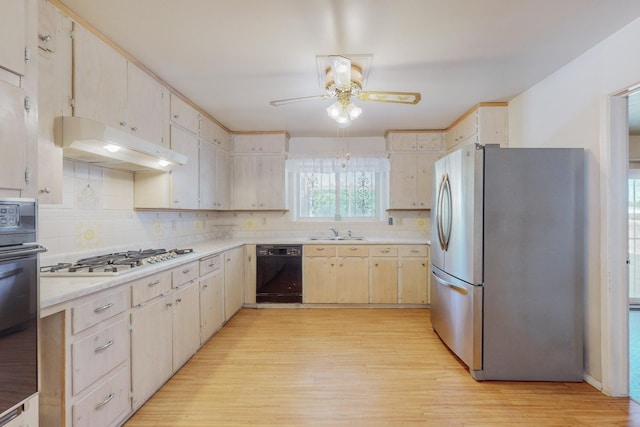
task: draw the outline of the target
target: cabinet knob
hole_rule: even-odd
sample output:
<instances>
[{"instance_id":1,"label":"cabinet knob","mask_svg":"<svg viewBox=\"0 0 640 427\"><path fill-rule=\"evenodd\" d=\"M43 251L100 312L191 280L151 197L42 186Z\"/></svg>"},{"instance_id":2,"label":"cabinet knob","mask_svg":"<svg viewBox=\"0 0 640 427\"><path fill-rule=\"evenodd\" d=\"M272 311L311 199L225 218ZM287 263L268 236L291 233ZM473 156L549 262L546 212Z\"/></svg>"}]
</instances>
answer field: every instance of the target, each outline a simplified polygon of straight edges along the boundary
<instances>
[{"instance_id":1,"label":"cabinet knob","mask_svg":"<svg viewBox=\"0 0 640 427\"><path fill-rule=\"evenodd\" d=\"M175 119L179 119L180 116L178 114L174 114L176 115L173 115L174 120Z\"/></svg>"},{"instance_id":2,"label":"cabinet knob","mask_svg":"<svg viewBox=\"0 0 640 427\"><path fill-rule=\"evenodd\" d=\"M138 128L137 126L133 126L135 127L131 127L131 129L133 132L137 132Z\"/></svg>"},{"instance_id":3,"label":"cabinet knob","mask_svg":"<svg viewBox=\"0 0 640 427\"><path fill-rule=\"evenodd\" d=\"M121 127L126 127L127 123L124 121L122 121L119 123Z\"/></svg>"},{"instance_id":4,"label":"cabinet knob","mask_svg":"<svg viewBox=\"0 0 640 427\"><path fill-rule=\"evenodd\" d=\"M51 193L51 189L48 187L44 187L46 188L41 189L41 193L43 193L47 194Z\"/></svg>"},{"instance_id":5,"label":"cabinet knob","mask_svg":"<svg viewBox=\"0 0 640 427\"><path fill-rule=\"evenodd\" d=\"M46 43L52 40L52 39L51 35L39 35L40 40Z\"/></svg>"}]
</instances>

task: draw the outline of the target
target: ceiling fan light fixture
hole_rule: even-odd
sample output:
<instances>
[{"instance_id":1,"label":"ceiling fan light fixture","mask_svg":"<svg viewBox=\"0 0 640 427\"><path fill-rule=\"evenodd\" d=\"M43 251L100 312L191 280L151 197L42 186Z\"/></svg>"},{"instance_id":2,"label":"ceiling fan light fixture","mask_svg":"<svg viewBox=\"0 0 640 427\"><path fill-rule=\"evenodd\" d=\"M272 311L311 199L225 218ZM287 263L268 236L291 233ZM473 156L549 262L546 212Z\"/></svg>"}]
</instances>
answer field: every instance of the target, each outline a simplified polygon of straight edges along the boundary
<instances>
[{"instance_id":1,"label":"ceiling fan light fixture","mask_svg":"<svg viewBox=\"0 0 640 427\"><path fill-rule=\"evenodd\" d=\"M350 119L352 120L360 116L362 112L362 110L360 107L353 103L349 103L346 110L348 114Z\"/></svg>"},{"instance_id":2,"label":"ceiling fan light fixture","mask_svg":"<svg viewBox=\"0 0 640 427\"><path fill-rule=\"evenodd\" d=\"M336 101L327 108L327 112L329 116L335 120L337 120L343 108L339 101Z\"/></svg>"}]
</instances>

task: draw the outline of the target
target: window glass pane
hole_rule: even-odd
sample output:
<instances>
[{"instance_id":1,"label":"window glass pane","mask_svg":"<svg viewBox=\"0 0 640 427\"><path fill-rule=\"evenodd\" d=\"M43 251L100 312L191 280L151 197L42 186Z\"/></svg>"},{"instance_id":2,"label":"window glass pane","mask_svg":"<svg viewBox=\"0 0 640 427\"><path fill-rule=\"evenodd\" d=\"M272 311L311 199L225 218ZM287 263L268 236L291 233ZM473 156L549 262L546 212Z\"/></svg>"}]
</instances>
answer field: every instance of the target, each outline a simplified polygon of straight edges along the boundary
<instances>
[{"instance_id":1,"label":"window glass pane","mask_svg":"<svg viewBox=\"0 0 640 427\"><path fill-rule=\"evenodd\" d=\"M334 173L300 173L299 198L299 215L302 217L334 217L336 210L336 194L335 189L336 185Z\"/></svg>"},{"instance_id":2,"label":"window glass pane","mask_svg":"<svg viewBox=\"0 0 640 427\"><path fill-rule=\"evenodd\" d=\"M351 217L375 217L376 213L376 176L375 172L357 171L345 172L340 173L340 201L339 210L340 216L344 218Z\"/></svg>"}]
</instances>

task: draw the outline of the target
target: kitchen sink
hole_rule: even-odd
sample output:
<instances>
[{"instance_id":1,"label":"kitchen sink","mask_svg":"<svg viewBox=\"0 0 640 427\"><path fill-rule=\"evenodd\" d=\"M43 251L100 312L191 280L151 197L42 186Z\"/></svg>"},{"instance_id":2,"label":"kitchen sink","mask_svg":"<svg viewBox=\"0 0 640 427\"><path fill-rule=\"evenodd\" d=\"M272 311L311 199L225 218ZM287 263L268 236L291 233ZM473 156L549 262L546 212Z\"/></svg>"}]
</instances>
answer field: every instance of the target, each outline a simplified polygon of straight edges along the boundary
<instances>
[{"instance_id":1,"label":"kitchen sink","mask_svg":"<svg viewBox=\"0 0 640 427\"><path fill-rule=\"evenodd\" d=\"M309 237L309 240L318 241L362 241L366 239L363 237L347 237L339 236L337 237Z\"/></svg>"}]
</instances>

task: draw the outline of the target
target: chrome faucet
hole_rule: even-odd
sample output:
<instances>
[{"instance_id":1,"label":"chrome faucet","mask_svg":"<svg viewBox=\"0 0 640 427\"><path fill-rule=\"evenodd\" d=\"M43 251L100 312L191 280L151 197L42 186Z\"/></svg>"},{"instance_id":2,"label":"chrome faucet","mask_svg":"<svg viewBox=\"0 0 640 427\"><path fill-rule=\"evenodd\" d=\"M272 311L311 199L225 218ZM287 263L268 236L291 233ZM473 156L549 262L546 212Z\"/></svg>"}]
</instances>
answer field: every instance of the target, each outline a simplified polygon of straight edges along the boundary
<instances>
[{"instance_id":1,"label":"chrome faucet","mask_svg":"<svg viewBox=\"0 0 640 427\"><path fill-rule=\"evenodd\" d=\"M328 229L333 232L335 238L338 238L339 234L339 232L337 228L332 227Z\"/></svg>"}]
</instances>

